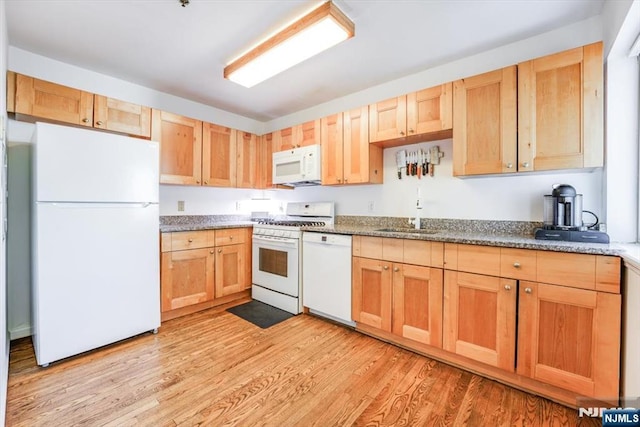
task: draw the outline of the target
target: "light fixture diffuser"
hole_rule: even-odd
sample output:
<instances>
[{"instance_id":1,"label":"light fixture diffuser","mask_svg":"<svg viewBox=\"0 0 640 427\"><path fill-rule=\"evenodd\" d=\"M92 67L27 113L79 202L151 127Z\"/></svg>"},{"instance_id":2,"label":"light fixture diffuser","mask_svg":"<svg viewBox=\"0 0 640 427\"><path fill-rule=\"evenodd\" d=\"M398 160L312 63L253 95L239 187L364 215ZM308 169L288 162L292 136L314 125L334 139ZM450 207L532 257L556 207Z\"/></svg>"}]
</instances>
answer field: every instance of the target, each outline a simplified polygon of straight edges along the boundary
<instances>
[{"instance_id":1,"label":"light fixture diffuser","mask_svg":"<svg viewBox=\"0 0 640 427\"><path fill-rule=\"evenodd\" d=\"M224 77L241 85L249 88L319 53L353 36L355 27L352 21L332 2L328 1L266 40L225 67L224 72Z\"/></svg>"}]
</instances>

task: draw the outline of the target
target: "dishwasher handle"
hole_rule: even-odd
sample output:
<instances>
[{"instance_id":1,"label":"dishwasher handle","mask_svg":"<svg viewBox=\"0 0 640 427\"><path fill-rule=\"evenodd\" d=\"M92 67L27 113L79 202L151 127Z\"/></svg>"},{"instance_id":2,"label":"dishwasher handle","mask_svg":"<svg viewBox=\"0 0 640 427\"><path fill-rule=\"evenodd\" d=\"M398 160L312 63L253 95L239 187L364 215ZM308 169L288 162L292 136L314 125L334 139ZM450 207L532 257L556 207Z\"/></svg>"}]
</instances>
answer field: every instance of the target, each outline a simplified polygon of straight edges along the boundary
<instances>
[{"instance_id":1,"label":"dishwasher handle","mask_svg":"<svg viewBox=\"0 0 640 427\"><path fill-rule=\"evenodd\" d=\"M303 240L304 244L313 244L331 246L338 246L351 247L352 243L352 235L342 235L326 233L305 232L303 235Z\"/></svg>"}]
</instances>

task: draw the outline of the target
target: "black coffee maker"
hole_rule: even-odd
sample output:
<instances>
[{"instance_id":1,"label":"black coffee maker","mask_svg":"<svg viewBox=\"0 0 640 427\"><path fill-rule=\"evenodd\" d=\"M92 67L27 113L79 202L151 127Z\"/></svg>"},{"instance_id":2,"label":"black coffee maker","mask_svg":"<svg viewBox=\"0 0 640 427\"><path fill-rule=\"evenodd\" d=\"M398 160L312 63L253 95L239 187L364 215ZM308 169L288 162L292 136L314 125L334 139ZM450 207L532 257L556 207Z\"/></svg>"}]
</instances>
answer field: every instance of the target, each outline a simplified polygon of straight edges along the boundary
<instances>
[{"instance_id":1,"label":"black coffee maker","mask_svg":"<svg viewBox=\"0 0 640 427\"><path fill-rule=\"evenodd\" d=\"M600 243L609 243L609 237L606 233L596 230L598 223L598 218L592 211L583 211L582 206L582 194L577 194L575 188L567 184L553 185L552 194L544 196L544 228L536 230L535 239ZM582 218L584 212L591 215L595 218L595 222L585 225Z\"/></svg>"}]
</instances>

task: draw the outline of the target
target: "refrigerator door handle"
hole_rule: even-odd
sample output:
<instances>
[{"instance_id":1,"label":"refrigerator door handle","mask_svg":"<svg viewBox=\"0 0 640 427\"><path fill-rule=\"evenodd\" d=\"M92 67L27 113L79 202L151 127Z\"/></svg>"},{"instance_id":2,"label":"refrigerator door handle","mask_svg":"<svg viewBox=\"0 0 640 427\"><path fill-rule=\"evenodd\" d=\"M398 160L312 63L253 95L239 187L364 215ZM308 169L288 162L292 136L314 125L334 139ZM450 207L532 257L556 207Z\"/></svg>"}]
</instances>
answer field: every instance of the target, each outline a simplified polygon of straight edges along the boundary
<instances>
[{"instance_id":1,"label":"refrigerator door handle","mask_svg":"<svg viewBox=\"0 0 640 427\"><path fill-rule=\"evenodd\" d=\"M115 208L119 209L126 208L145 208L149 207L152 203L148 202L132 203L118 203L96 202L87 203L69 202L37 202L39 203L50 204L53 206L72 209L77 208L81 208L85 209L90 208Z\"/></svg>"}]
</instances>

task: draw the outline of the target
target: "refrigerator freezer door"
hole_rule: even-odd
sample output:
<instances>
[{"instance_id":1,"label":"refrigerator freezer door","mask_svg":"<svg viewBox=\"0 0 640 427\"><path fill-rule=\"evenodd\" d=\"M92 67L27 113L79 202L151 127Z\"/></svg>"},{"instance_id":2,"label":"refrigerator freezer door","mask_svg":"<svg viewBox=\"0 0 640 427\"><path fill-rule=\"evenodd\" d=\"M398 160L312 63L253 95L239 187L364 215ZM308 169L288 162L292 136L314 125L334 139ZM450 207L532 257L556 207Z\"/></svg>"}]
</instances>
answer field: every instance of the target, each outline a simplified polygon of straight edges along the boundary
<instances>
[{"instance_id":1,"label":"refrigerator freezer door","mask_svg":"<svg viewBox=\"0 0 640 427\"><path fill-rule=\"evenodd\" d=\"M34 138L34 168L35 174L34 201L95 202L146 202L157 203L159 191L159 150L158 143L140 139L90 130L41 123L37 123Z\"/></svg>"},{"instance_id":2,"label":"refrigerator freezer door","mask_svg":"<svg viewBox=\"0 0 640 427\"><path fill-rule=\"evenodd\" d=\"M38 365L42 365L160 327L160 315L158 205L80 204L35 203L33 280L34 324L34 343Z\"/></svg>"}]
</instances>

